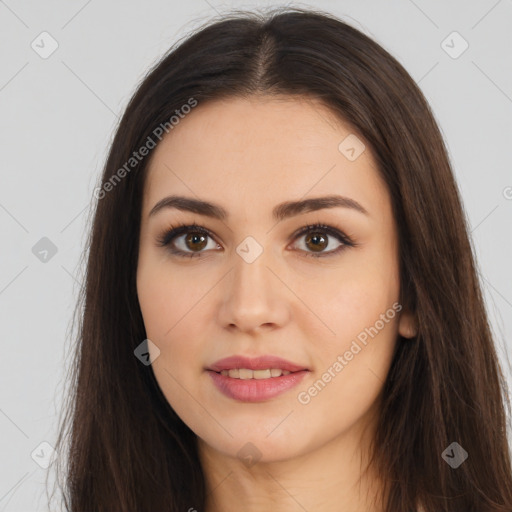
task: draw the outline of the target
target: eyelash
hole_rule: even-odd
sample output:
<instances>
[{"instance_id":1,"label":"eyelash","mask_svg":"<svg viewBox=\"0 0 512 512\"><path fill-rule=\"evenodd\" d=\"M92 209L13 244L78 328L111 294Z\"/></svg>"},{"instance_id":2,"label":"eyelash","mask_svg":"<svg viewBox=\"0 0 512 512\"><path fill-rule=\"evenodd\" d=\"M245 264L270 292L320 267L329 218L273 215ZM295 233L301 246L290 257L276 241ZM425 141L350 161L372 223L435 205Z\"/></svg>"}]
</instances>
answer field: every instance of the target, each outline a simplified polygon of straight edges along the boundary
<instances>
[{"instance_id":1,"label":"eyelash","mask_svg":"<svg viewBox=\"0 0 512 512\"><path fill-rule=\"evenodd\" d=\"M306 257L310 257L317 258L334 256L348 247L354 247L358 245L353 240L338 229L334 227L319 223L307 225L294 234L294 239L299 238L312 231L316 231L333 237L343 244L336 249L327 252L319 253L315 253L304 251ZM171 225L157 240L158 246L163 247L169 246L174 239L180 235L190 232L198 233L209 237L215 240L212 233L207 229L194 223L193 225L181 224L175 226ZM186 252L176 249L169 248L171 254L181 257L187 258L201 257L202 252Z\"/></svg>"}]
</instances>

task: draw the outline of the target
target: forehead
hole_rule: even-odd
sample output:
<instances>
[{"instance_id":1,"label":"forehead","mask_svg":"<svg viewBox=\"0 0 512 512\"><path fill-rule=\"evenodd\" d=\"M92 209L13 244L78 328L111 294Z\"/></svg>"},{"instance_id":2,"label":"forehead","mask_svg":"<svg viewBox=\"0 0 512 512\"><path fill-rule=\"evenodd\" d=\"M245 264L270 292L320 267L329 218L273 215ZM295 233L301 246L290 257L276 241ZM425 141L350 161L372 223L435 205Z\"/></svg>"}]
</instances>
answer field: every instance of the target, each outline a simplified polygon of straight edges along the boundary
<instances>
[{"instance_id":1,"label":"forehead","mask_svg":"<svg viewBox=\"0 0 512 512\"><path fill-rule=\"evenodd\" d=\"M251 205L254 210L288 200L334 193L350 197L364 205L370 213L389 208L389 198L368 145L353 129L317 100L307 98L275 97L253 97L249 98L234 98L200 103L176 125L155 149L148 168L144 197L144 210L146 214L156 202L169 194L195 196L218 203ZM346 148L354 147L356 158L347 158Z\"/></svg>"}]
</instances>

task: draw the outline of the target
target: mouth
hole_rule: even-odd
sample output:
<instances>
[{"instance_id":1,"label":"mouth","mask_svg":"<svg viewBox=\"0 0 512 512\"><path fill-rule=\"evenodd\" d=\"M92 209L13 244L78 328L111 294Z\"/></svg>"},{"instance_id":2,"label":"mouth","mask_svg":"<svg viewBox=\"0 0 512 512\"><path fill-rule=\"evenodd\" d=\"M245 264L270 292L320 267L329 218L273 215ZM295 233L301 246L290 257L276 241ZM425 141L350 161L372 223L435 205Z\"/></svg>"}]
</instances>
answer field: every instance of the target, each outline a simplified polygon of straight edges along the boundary
<instances>
[{"instance_id":1,"label":"mouth","mask_svg":"<svg viewBox=\"0 0 512 512\"><path fill-rule=\"evenodd\" d=\"M253 379L259 380L273 378L281 377L283 375L288 375L296 372L291 372L288 370L279 369L275 368L269 369L254 370L245 368L236 368L232 369L225 369L221 371L216 373L232 378L244 380Z\"/></svg>"},{"instance_id":2,"label":"mouth","mask_svg":"<svg viewBox=\"0 0 512 512\"><path fill-rule=\"evenodd\" d=\"M232 356L218 361L205 369L211 377L213 382L219 391L229 398L243 402L259 402L268 400L281 394L296 386L310 370L304 366L273 356L263 356L253 359L243 356Z\"/></svg>"}]
</instances>

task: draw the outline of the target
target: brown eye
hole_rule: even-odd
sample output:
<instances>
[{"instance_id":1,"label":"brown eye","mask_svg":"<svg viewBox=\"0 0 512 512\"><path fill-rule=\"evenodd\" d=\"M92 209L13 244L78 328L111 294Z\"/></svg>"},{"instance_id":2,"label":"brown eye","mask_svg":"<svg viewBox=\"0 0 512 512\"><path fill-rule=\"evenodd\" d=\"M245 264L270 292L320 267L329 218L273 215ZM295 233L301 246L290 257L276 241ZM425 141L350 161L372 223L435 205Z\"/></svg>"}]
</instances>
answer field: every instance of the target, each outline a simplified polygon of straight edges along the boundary
<instances>
[{"instance_id":1,"label":"brown eye","mask_svg":"<svg viewBox=\"0 0 512 512\"><path fill-rule=\"evenodd\" d=\"M328 242L327 238L318 232L311 232L306 236L305 243L307 247L315 252L320 252L324 250L327 246Z\"/></svg>"},{"instance_id":2,"label":"brown eye","mask_svg":"<svg viewBox=\"0 0 512 512\"><path fill-rule=\"evenodd\" d=\"M298 243L301 252L308 257L326 257L335 255L350 247L355 247L356 243L352 241L349 237L337 229L323 224L316 224L312 225L307 225L294 235L295 240L303 238L303 243ZM336 241L338 244L336 247Z\"/></svg>"},{"instance_id":3,"label":"brown eye","mask_svg":"<svg viewBox=\"0 0 512 512\"><path fill-rule=\"evenodd\" d=\"M185 238L185 244L187 248L196 251L201 251L207 244L207 235L200 233L194 232L190 232Z\"/></svg>"},{"instance_id":4,"label":"brown eye","mask_svg":"<svg viewBox=\"0 0 512 512\"><path fill-rule=\"evenodd\" d=\"M189 257L200 257L206 249L211 248L215 249L220 247L213 240L213 238L209 231L197 225L181 225L176 227L172 227L157 240L159 246L167 247L171 254L178 256ZM207 247L210 239L210 247Z\"/></svg>"}]
</instances>

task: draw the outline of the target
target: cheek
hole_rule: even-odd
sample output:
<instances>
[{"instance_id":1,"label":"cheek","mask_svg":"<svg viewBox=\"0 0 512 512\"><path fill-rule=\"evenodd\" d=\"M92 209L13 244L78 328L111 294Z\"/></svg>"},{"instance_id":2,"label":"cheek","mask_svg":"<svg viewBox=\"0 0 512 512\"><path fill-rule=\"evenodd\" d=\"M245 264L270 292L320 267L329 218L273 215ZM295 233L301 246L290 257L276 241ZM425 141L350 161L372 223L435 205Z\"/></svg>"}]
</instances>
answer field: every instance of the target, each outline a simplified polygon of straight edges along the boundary
<instances>
[{"instance_id":1,"label":"cheek","mask_svg":"<svg viewBox=\"0 0 512 512\"><path fill-rule=\"evenodd\" d=\"M156 262L146 266L143 259L139 266L137 274L137 290L139 303L144 323L147 338L159 348L159 353L152 365L157 380L162 388L169 386L170 375L178 377L179 367L176 362L180 361L184 367L190 367L190 362L187 358L193 359L193 349L190 345L190 341L198 338L186 334L184 329L187 325L187 312L190 308L187 293L176 279L166 273L164 268Z\"/></svg>"},{"instance_id":2,"label":"cheek","mask_svg":"<svg viewBox=\"0 0 512 512\"><path fill-rule=\"evenodd\" d=\"M336 336L326 337L316 344L314 364L315 371L308 383L297 390L297 399L302 416L322 430L322 436L329 438L336 436L341 432L348 432L353 426L364 418L377 407L377 400L382 390L388 374L397 340L399 305L385 300L383 295L377 294L372 302L364 295L353 294L350 300L346 300L346 309L336 308L337 313L330 316L333 320L332 327L336 332ZM341 297L340 302L344 301L347 297Z\"/></svg>"},{"instance_id":3,"label":"cheek","mask_svg":"<svg viewBox=\"0 0 512 512\"><path fill-rule=\"evenodd\" d=\"M188 291L182 279L174 277L161 265L156 262L150 265L139 267L137 275L137 289L139 301L147 336L159 349L158 357L153 357L152 369L158 384L170 405L185 422L195 426L198 421L208 422L208 418L202 416L201 411L192 407L191 396L197 394L197 376L202 370L201 349L198 332L202 329L197 317L201 312L200 294Z\"/></svg>"},{"instance_id":4,"label":"cheek","mask_svg":"<svg viewBox=\"0 0 512 512\"><path fill-rule=\"evenodd\" d=\"M356 255L350 263L329 275L327 280L318 280L305 283L298 292L298 296L310 298L312 311L317 315L306 315L302 317L302 329L309 333L318 324L317 334L313 339L321 340L317 347L325 354L347 349L352 339L365 332L378 322L378 329L382 331L382 337L392 336L390 327L397 322L397 312L392 305L398 301L400 288L398 269L394 260L382 253L379 257ZM379 319L390 309L385 328Z\"/></svg>"},{"instance_id":5,"label":"cheek","mask_svg":"<svg viewBox=\"0 0 512 512\"><path fill-rule=\"evenodd\" d=\"M322 299L315 300L315 310L331 330L324 329L323 336L315 338L314 357L316 373L312 388L301 388L305 393L302 403L310 401L306 408L318 415L329 413L334 418L330 426L335 430L340 423L349 422L361 416L372 404L380 393L390 367L397 339L399 313L402 307L398 304L399 292L399 273L392 251L377 251L353 260L348 271L343 270L336 276L339 281L333 286L327 287ZM341 408L334 416L331 409L333 404L339 404ZM307 324L303 324L302 329L308 330ZM306 320L312 324L315 320Z\"/></svg>"},{"instance_id":6,"label":"cheek","mask_svg":"<svg viewBox=\"0 0 512 512\"><path fill-rule=\"evenodd\" d=\"M168 261L161 257L151 254L147 256L143 254L139 261L139 266L137 272L137 294L148 338L154 337L156 341L163 343L174 336L175 331L179 330L181 323L186 322L193 306L200 300L200 286L192 286L181 276L179 271L173 270Z\"/></svg>"}]
</instances>

